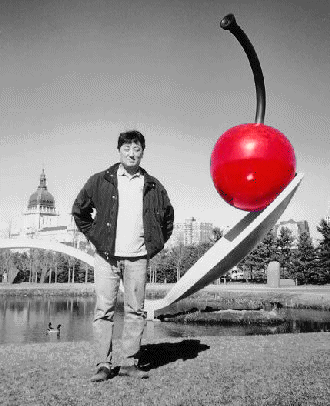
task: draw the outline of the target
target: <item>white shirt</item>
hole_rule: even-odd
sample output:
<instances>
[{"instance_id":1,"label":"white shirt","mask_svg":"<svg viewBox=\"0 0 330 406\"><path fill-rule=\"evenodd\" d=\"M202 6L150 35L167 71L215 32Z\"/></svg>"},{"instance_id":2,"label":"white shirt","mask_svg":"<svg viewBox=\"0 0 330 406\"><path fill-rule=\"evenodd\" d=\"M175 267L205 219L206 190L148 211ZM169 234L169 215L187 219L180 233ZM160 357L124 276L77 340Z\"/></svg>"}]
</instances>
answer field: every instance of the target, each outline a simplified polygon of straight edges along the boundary
<instances>
[{"instance_id":1,"label":"white shirt","mask_svg":"<svg viewBox=\"0 0 330 406\"><path fill-rule=\"evenodd\" d=\"M118 209L116 238L114 255L124 257L134 257L147 255L147 252L144 241L143 212L143 200L144 178L143 174L139 171L132 176L128 173L122 165L120 165L117 172L118 188L118 201L119 205Z\"/></svg>"}]
</instances>

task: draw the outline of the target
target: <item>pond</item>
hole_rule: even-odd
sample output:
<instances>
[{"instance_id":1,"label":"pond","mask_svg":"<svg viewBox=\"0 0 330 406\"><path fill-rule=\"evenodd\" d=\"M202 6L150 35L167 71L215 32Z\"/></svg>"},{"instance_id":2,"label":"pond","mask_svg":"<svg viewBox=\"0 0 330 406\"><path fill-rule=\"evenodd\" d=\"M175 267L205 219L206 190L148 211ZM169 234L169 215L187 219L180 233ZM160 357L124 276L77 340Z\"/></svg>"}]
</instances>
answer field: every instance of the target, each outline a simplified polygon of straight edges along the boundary
<instances>
[{"instance_id":1,"label":"pond","mask_svg":"<svg viewBox=\"0 0 330 406\"><path fill-rule=\"evenodd\" d=\"M2 297L0 304L0 344L19 343L30 343L47 342L51 340L72 341L93 341L92 323L95 301L95 297L79 297L72 298L54 297L50 298L30 297L20 298ZM148 322L144 333L144 337L160 338L173 337L250 335L311 332L318 331L330 331L330 312L313 310L279 309L287 321L277 326L235 325L213 325L209 326L203 325L182 324L171 322ZM123 325L123 305L119 302L115 321L114 338L120 338ZM54 326L61 324L61 336L46 334L49 321Z\"/></svg>"}]
</instances>

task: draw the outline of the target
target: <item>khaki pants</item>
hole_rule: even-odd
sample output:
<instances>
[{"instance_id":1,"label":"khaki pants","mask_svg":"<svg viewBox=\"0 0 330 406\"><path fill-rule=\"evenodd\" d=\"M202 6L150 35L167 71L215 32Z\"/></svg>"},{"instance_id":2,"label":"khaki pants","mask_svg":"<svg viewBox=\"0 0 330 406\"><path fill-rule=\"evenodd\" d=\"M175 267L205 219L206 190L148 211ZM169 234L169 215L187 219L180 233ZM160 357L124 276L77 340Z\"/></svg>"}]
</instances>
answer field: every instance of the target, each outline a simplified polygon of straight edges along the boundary
<instances>
[{"instance_id":1,"label":"khaki pants","mask_svg":"<svg viewBox=\"0 0 330 406\"><path fill-rule=\"evenodd\" d=\"M112 341L114 322L114 315L118 292L121 278L122 278L124 287L124 324L122 338L122 344L125 361L122 365L133 365L139 357L140 346L145 324L146 314L144 310L145 290L147 278L147 270L148 262L147 258L120 258L112 257L107 261L97 254L95 254L94 276L96 296L97 300L93 325L94 339L97 357L97 364L107 362L112 363Z\"/></svg>"}]
</instances>

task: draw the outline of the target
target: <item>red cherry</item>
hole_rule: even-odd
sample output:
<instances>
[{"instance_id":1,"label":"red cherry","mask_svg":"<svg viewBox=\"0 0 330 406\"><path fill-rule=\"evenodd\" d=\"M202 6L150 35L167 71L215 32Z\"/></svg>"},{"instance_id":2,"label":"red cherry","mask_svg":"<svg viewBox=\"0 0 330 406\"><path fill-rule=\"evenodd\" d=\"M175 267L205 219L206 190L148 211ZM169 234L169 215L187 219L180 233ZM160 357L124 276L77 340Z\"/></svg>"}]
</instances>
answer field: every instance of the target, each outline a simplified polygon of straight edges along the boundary
<instances>
[{"instance_id":1,"label":"red cherry","mask_svg":"<svg viewBox=\"0 0 330 406\"><path fill-rule=\"evenodd\" d=\"M267 207L290 182L294 178L296 171L296 161L293 147L286 137L278 130L260 123L238 125L228 130L218 139L211 155L211 175L216 189L225 201L237 208L247 211L259 211Z\"/></svg>"}]
</instances>

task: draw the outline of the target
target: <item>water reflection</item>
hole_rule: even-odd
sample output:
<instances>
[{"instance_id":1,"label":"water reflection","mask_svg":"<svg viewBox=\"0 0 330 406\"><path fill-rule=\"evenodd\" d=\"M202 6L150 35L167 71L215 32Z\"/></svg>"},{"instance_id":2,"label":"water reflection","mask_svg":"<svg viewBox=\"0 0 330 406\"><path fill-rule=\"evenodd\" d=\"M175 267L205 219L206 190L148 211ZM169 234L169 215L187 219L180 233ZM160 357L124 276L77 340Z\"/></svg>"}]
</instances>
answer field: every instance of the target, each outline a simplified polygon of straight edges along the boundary
<instances>
[{"instance_id":1,"label":"water reflection","mask_svg":"<svg viewBox=\"0 0 330 406\"><path fill-rule=\"evenodd\" d=\"M52 322L53 326L62 325L60 338L65 341L88 340L92 339L91 329L90 327L92 320L94 308L94 298L86 298L82 299L72 298L6 298L2 300L0 307L0 343L20 343L45 342L55 339L54 335L47 335L47 327L49 322Z\"/></svg>"},{"instance_id":2,"label":"water reflection","mask_svg":"<svg viewBox=\"0 0 330 406\"><path fill-rule=\"evenodd\" d=\"M36 297L14 298L1 298L0 307L0 344L17 343L34 343L60 340L65 341L79 341L83 340L92 341L92 323L95 304L95 297L73 298L62 298L56 297L44 298ZM295 333L299 333L315 331L330 331L330 312L310 310L282 309L280 311L287 321L277 326L235 325L216 325L206 326L157 321L153 322L148 322L145 331L145 337L163 338L174 337L220 336ZM120 338L122 331L123 309L120 302L115 318L114 338ZM54 327L61 323L61 334L47 334L47 326L50 321ZM182 304L171 309L177 311L182 311Z\"/></svg>"}]
</instances>

